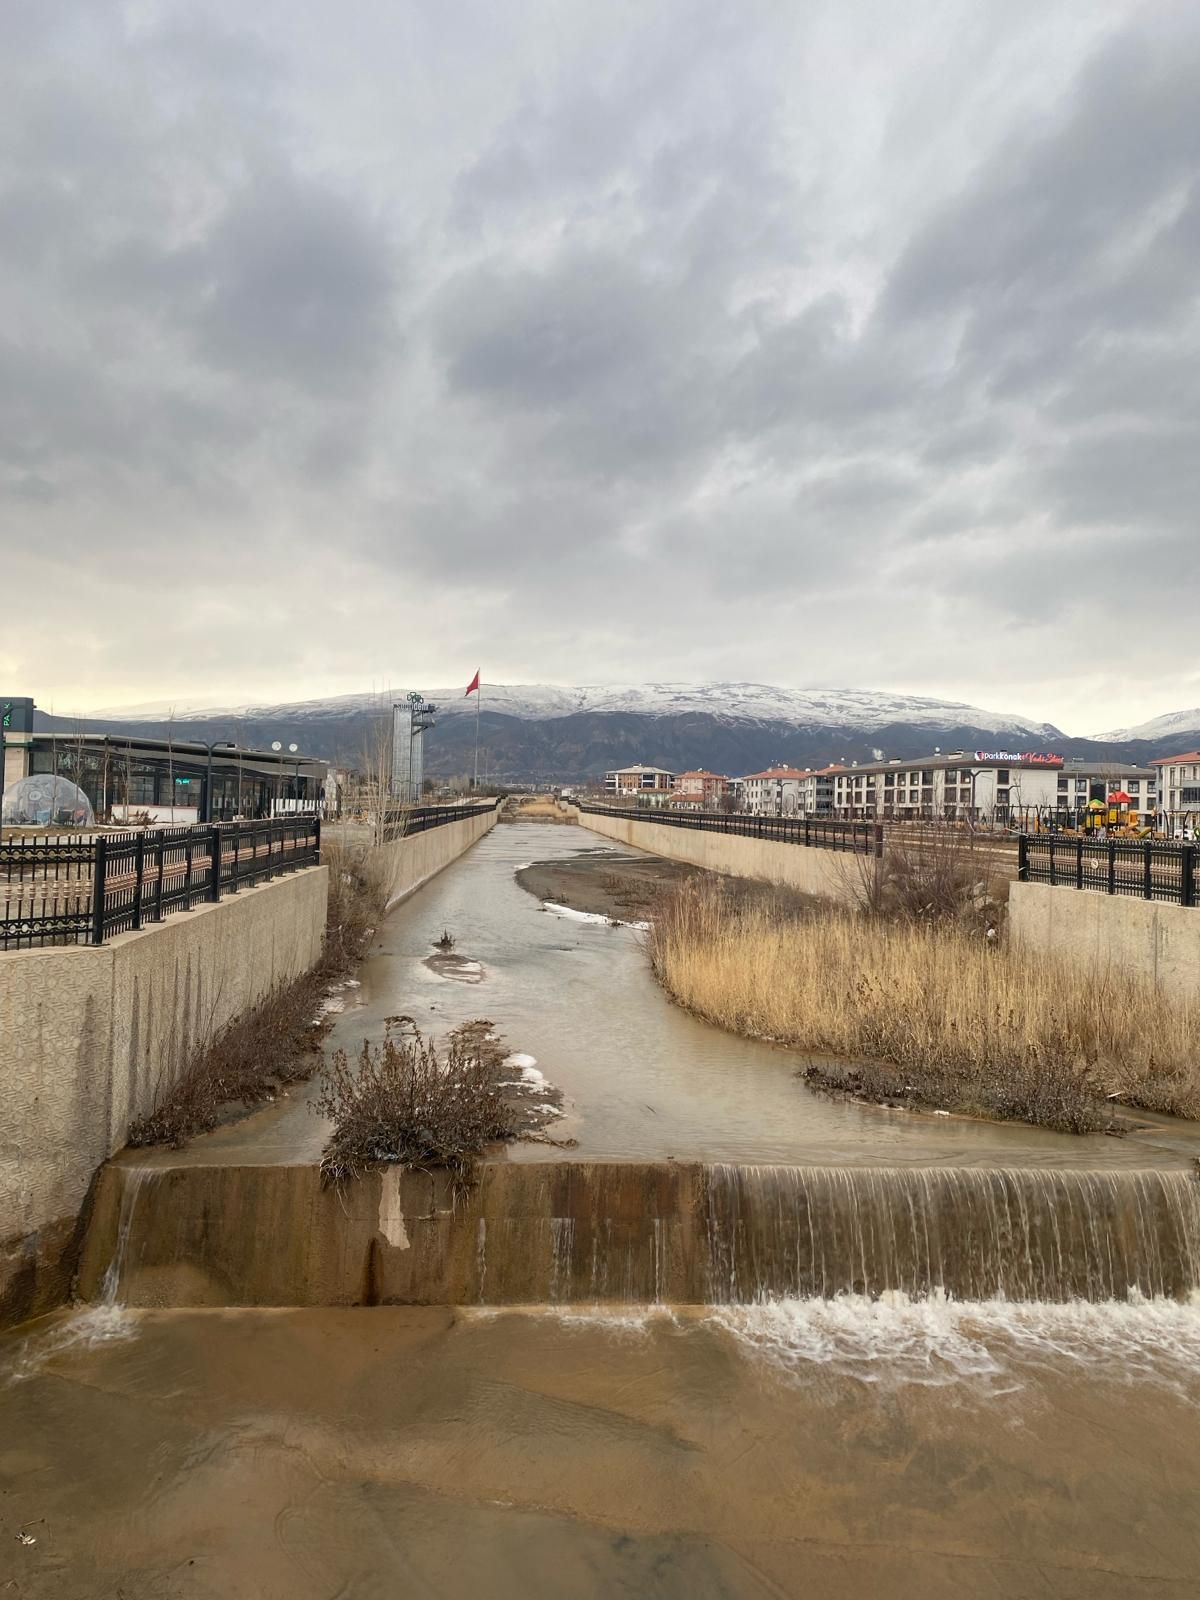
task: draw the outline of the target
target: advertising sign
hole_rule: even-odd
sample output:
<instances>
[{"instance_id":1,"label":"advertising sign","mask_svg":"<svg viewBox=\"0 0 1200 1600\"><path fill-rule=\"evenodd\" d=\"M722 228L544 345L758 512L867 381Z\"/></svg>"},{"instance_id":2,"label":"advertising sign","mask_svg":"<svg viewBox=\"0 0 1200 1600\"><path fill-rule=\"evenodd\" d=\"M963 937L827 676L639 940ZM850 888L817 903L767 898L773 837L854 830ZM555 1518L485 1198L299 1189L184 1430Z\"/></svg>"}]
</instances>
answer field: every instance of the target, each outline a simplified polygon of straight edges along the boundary
<instances>
[{"instance_id":1,"label":"advertising sign","mask_svg":"<svg viewBox=\"0 0 1200 1600\"><path fill-rule=\"evenodd\" d=\"M1033 752L975 751L975 761L1041 767L1062 767L1065 759L1061 754Z\"/></svg>"}]
</instances>

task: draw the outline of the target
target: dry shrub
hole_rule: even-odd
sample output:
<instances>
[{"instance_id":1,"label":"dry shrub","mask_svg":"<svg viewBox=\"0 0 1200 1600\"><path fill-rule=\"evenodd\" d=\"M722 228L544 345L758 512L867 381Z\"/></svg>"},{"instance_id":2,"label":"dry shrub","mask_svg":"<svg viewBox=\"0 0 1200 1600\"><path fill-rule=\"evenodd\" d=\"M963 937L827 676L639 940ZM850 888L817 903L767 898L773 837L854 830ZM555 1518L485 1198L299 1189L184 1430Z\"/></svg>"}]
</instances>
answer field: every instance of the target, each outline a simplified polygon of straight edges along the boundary
<instances>
[{"instance_id":1,"label":"dry shrub","mask_svg":"<svg viewBox=\"0 0 1200 1600\"><path fill-rule=\"evenodd\" d=\"M355 965L365 952L368 941L385 913L389 887L379 854L363 839L334 838L322 834L322 863L329 867L329 892L322 966L326 978L341 976Z\"/></svg>"},{"instance_id":2,"label":"dry shrub","mask_svg":"<svg viewBox=\"0 0 1200 1600\"><path fill-rule=\"evenodd\" d=\"M739 1033L770 1038L845 1062L812 1067L809 1073L820 1083L877 1098L1024 1120L1077 1133L1109 1126L1108 1096L1190 1117L1200 1116L1200 1012L1167 1000L1149 981L1123 974L1094 975L1066 961L1029 959L951 923L889 922L843 912L779 920L752 906L734 907L704 886L688 885L662 907L649 940L655 973L677 1000L708 1020Z\"/></svg>"},{"instance_id":3,"label":"dry shrub","mask_svg":"<svg viewBox=\"0 0 1200 1600\"><path fill-rule=\"evenodd\" d=\"M862 911L891 920L930 923L959 922L975 928L997 924L1008 889L997 869L994 843L962 825L931 823L919 825L897 825L889 827L882 859L860 857L847 864L854 898Z\"/></svg>"},{"instance_id":4,"label":"dry shrub","mask_svg":"<svg viewBox=\"0 0 1200 1600\"><path fill-rule=\"evenodd\" d=\"M323 839L322 858L330 873L325 941L319 966L272 993L201 1047L179 1080L151 1113L132 1122L127 1136L131 1145L168 1144L176 1148L219 1124L223 1106L251 1107L271 1098L279 1087L309 1078L320 1062L323 1027L313 1024L326 991L356 965L383 913L387 887L368 844Z\"/></svg>"},{"instance_id":5,"label":"dry shrub","mask_svg":"<svg viewBox=\"0 0 1200 1600\"><path fill-rule=\"evenodd\" d=\"M517 1115L504 1096L499 1071L505 1052L491 1034L490 1023L481 1020L453 1031L441 1049L414 1030L400 1035L391 1031L380 1046L365 1040L353 1064L343 1049L336 1052L314 1109L333 1122L333 1131L322 1154L321 1167L325 1182L343 1181L378 1163L450 1169L458 1182L470 1182L475 1163L490 1143L513 1137L517 1130Z\"/></svg>"},{"instance_id":6,"label":"dry shrub","mask_svg":"<svg viewBox=\"0 0 1200 1600\"><path fill-rule=\"evenodd\" d=\"M320 1060L319 1031L312 1024L328 979L316 970L273 992L255 1008L222 1031L198 1055L173 1089L149 1115L134 1120L128 1131L129 1145L167 1144L176 1148L219 1124L221 1108L235 1102L250 1107L272 1097L278 1087L308 1078Z\"/></svg>"}]
</instances>

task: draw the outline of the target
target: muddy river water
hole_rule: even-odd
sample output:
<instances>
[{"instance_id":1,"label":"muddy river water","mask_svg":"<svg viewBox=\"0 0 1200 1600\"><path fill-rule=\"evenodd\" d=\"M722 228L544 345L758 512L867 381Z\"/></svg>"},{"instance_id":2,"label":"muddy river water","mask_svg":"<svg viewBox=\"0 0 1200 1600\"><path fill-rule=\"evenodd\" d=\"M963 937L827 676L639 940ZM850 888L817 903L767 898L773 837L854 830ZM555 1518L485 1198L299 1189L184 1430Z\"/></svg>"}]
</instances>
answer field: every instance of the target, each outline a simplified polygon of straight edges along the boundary
<instances>
[{"instance_id":1,"label":"muddy river water","mask_svg":"<svg viewBox=\"0 0 1200 1600\"><path fill-rule=\"evenodd\" d=\"M382 1038L389 1015L412 1014L421 1030L440 1035L458 1023L482 1016L492 1020L513 1051L535 1058L539 1072L566 1094L568 1115L555 1131L578 1140L571 1150L552 1152L537 1144L511 1146L507 1159L641 1160L666 1158L757 1163L908 1165L1187 1166L1200 1151L1200 1138L1164 1126L1120 1142L1100 1135L1079 1138L1014 1124L1000 1125L833 1101L809 1090L798 1078L796 1053L728 1035L692 1017L668 1001L650 973L640 932L566 910L549 910L516 883L515 872L530 862L588 854L601 863L623 854L581 828L516 823L498 827L388 917L354 987L334 998L341 1007L327 1048L357 1050L364 1037ZM293 1099L193 1143L184 1160L317 1160L328 1130L308 1109L303 1091ZM455 940L449 961L434 948L444 932Z\"/></svg>"},{"instance_id":2,"label":"muddy river water","mask_svg":"<svg viewBox=\"0 0 1200 1600\"><path fill-rule=\"evenodd\" d=\"M1137 1297L1095 1304L915 1299L894 1295L701 1306L134 1311L101 1304L0 1336L0 1595L51 1600L341 1600L593 1597L1011 1597L1075 1600L1200 1596L1200 1303ZM484 1014L567 1095L576 1157L915 1166L1186 1166L1189 1141L1165 1126L1134 1140L1079 1140L821 1101L796 1080L793 1056L720 1035L669 1006L650 979L636 933L545 911L512 880L524 862L599 846L576 828L500 827L390 918L334 1033L349 1048L401 1010L436 1030ZM299 1097L195 1143L186 1161L301 1162L318 1153L324 1130ZM443 928L454 934L458 963L426 964ZM558 1153L533 1145L508 1158L544 1160Z\"/></svg>"},{"instance_id":3,"label":"muddy river water","mask_svg":"<svg viewBox=\"0 0 1200 1600\"><path fill-rule=\"evenodd\" d=\"M604 1597L904 1597L937 1600L979 1595L1088 1600L1200 1594L1200 1342L1186 1307L961 1308L807 1302L694 1313L597 1314L377 1308L333 1311L125 1313L108 1342L71 1341L63 1324L0 1345L0 1593L41 1599L332 1600Z\"/></svg>"}]
</instances>

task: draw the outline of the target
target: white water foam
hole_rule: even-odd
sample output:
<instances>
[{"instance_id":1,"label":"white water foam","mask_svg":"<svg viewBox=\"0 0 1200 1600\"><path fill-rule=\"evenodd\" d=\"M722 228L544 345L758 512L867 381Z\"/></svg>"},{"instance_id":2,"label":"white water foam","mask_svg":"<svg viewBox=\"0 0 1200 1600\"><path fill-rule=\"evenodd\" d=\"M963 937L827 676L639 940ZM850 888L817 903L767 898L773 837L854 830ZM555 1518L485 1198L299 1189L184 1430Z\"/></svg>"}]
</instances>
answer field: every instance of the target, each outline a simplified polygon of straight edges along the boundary
<instances>
[{"instance_id":1,"label":"white water foam","mask_svg":"<svg viewBox=\"0 0 1200 1600\"><path fill-rule=\"evenodd\" d=\"M897 1292L874 1299L849 1294L830 1299L790 1299L712 1309L708 1316L748 1350L793 1381L814 1380L822 1369L871 1384L940 1386L982 1379L994 1393L1022 1386L1029 1367L1079 1368L1113 1382L1162 1384L1200 1401L1200 1295L1187 1302L1131 1296L1127 1302L957 1302L938 1294L915 1300Z\"/></svg>"},{"instance_id":2,"label":"white water foam","mask_svg":"<svg viewBox=\"0 0 1200 1600\"><path fill-rule=\"evenodd\" d=\"M39 1327L23 1340L5 1376L9 1385L35 1377L54 1357L73 1349L91 1350L99 1346L127 1341L136 1337L139 1331L137 1314L118 1304L97 1304L69 1314L46 1327Z\"/></svg>"}]
</instances>

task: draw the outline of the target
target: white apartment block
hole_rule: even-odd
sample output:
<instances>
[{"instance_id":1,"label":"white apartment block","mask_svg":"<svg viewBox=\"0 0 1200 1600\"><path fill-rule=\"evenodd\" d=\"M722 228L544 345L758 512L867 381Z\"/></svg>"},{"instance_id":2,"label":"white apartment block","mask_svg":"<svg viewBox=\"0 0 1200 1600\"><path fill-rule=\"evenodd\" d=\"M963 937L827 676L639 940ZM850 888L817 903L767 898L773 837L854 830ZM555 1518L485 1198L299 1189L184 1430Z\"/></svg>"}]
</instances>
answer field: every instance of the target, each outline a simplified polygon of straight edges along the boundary
<instances>
[{"instance_id":1,"label":"white apartment block","mask_svg":"<svg viewBox=\"0 0 1200 1600\"><path fill-rule=\"evenodd\" d=\"M619 799L632 799L652 804L663 804L671 794L675 779L675 773L652 766L636 764L625 768L610 771L605 774L605 790L611 795Z\"/></svg>"},{"instance_id":2,"label":"white apartment block","mask_svg":"<svg viewBox=\"0 0 1200 1600\"><path fill-rule=\"evenodd\" d=\"M1151 763L1159 772L1159 803L1161 809L1171 815L1184 817L1189 813L1200 813L1200 749L1160 759Z\"/></svg>"},{"instance_id":3,"label":"white apartment block","mask_svg":"<svg viewBox=\"0 0 1200 1600\"><path fill-rule=\"evenodd\" d=\"M1140 817L1154 817L1157 805L1156 774L1151 768L1068 760L1059 755L1025 752L979 751L938 754L916 764L899 760L848 768L834 775L834 815L847 818L1006 821L1035 815L1075 817L1094 799L1107 801L1109 794L1120 792L1129 795L1128 810Z\"/></svg>"},{"instance_id":4,"label":"white apartment block","mask_svg":"<svg viewBox=\"0 0 1200 1600\"><path fill-rule=\"evenodd\" d=\"M794 816L799 814L801 785L807 774L801 770L784 767L773 767L760 772L747 775L742 781L742 806L744 810L758 816Z\"/></svg>"},{"instance_id":5,"label":"white apartment block","mask_svg":"<svg viewBox=\"0 0 1200 1600\"><path fill-rule=\"evenodd\" d=\"M814 771L780 767L749 775L739 781L738 795L740 802L739 809L763 816L815 816L830 815L834 808L836 775L844 769L837 767L829 767Z\"/></svg>"}]
</instances>

